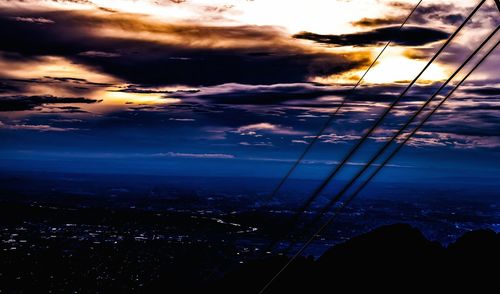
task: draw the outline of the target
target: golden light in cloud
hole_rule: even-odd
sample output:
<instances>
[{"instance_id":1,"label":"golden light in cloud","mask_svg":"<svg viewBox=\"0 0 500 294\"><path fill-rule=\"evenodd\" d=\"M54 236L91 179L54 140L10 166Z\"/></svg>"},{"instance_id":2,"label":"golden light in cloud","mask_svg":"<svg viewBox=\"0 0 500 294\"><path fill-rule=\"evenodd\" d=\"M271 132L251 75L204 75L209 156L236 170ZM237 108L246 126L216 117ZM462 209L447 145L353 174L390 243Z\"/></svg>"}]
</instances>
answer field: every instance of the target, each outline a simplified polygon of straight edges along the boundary
<instances>
[{"instance_id":1,"label":"golden light in cloud","mask_svg":"<svg viewBox=\"0 0 500 294\"><path fill-rule=\"evenodd\" d=\"M71 77L75 78L75 77L97 83L115 83L119 81L115 78L97 71L90 68L70 61L62 57L48 56L32 60L5 60L0 57L0 73L5 76L22 79L33 79L47 77L66 78Z\"/></svg>"},{"instance_id":2,"label":"golden light in cloud","mask_svg":"<svg viewBox=\"0 0 500 294\"><path fill-rule=\"evenodd\" d=\"M84 96L91 98L95 98L93 94L96 88L101 88L108 84L110 85L121 82L119 79L97 71L92 68L79 64L74 63L67 59L62 57L47 56L31 60L18 60L2 59L0 55L0 76L8 78L23 80L38 80L39 82L25 84L24 95L49 95L65 97ZM90 82L95 84L89 85L85 82Z\"/></svg>"},{"instance_id":3,"label":"golden light in cloud","mask_svg":"<svg viewBox=\"0 0 500 294\"><path fill-rule=\"evenodd\" d=\"M405 49L399 48L389 48L374 66L370 70L363 80L364 85L365 84L404 83L413 80L417 75L427 64L429 60L421 59L413 59L407 56ZM349 84L356 83L366 71L367 66L361 69L357 69L340 74L326 77L313 77L311 81L326 84ZM444 65L434 62L423 74L419 79L417 83L430 83L444 80L450 75L447 69ZM380 49L376 48L372 55L372 61Z\"/></svg>"},{"instance_id":4,"label":"golden light in cloud","mask_svg":"<svg viewBox=\"0 0 500 294\"><path fill-rule=\"evenodd\" d=\"M74 15L85 15L89 25L84 27L89 38L94 37L108 41L115 38L145 40L160 45L182 45L189 49L197 48L213 50L221 48L227 50L242 48L259 53L275 50L278 54L323 53L329 60L328 52L333 56L341 55L354 64L366 64L359 59L378 53L379 48L369 47L340 48L294 39L290 33L309 31L319 34L347 34L361 30L351 23L362 18L393 16L403 16L406 12L389 4L393 0L358 0L354 1L332 0L291 1L273 0L238 1L234 0L191 0L177 3L169 0L95 0L91 1L20 1L18 5L29 5L35 3L39 6L72 10L82 10ZM81 96L104 100L98 106L92 105L87 107L112 107L130 102L137 104L166 104L179 103L179 99L165 97L165 93L135 93L119 92L120 86L133 81L121 80L92 67L74 63L63 57L41 57L33 61L22 61L2 60L0 55L0 72L3 76L22 79L40 79L46 77L83 79L90 82L110 85L90 85L88 93L72 91L70 87L59 87L57 83L33 83L24 94L28 95ZM404 49L391 47L365 78L364 83L392 83L412 80L428 61L405 56ZM366 70L360 68L337 75L310 78L314 82L331 84L354 83ZM419 82L444 80L447 76L447 67L436 62L425 72ZM120 57L121 46L116 52L104 52L100 54L114 54ZM127 59L126 47L120 58ZM414 4L413 0L399 0L405 3ZM113 13L99 8L107 8L118 13ZM235 25L239 26L239 31L234 29ZM265 26L269 27L254 27L253 25Z\"/></svg>"},{"instance_id":5,"label":"golden light in cloud","mask_svg":"<svg viewBox=\"0 0 500 294\"><path fill-rule=\"evenodd\" d=\"M155 104L159 105L179 103L180 99L165 97L163 93L130 93L116 91L128 86L120 80L116 78L97 71L92 68L82 65L74 63L62 57L48 56L34 60L24 60L14 61L0 58L0 74L5 77L23 80L34 79L40 80L46 82L32 83L27 83L24 95L49 95L65 97L76 97L84 96L92 99L103 100L99 103L80 105L83 110L100 113L103 113L115 110L128 102L135 104ZM75 87L85 87L85 94L77 94ZM77 83L69 86L62 86L69 77L70 81L76 81ZM176 89L166 89L154 89L157 90L178 90ZM78 84L80 78L83 84ZM85 82L95 83L90 85Z\"/></svg>"},{"instance_id":6,"label":"golden light in cloud","mask_svg":"<svg viewBox=\"0 0 500 294\"><path fill-rule=\"evenodd\" d=\"M404 82L413 80L417 75L426 65L428 61L411 59L403 56L390 56L385 58L375 65L365 77L364 79L365 83L385 83ZM439 81L447 78L446 70L441 66L437 64L433 64L428 68L420 78L418 82L423 83ZM362 75L362 72L357 73Z\"/></svg>"},{"instance_id":7,"label":"golden light in cloud","mask_svg":"<svg viewBox=\"0 0 500 294\"><path fill-rule=\"evenodd\" d=\"M156 93L134 93L120 92L113 90L108 89L101 92L100 96L104 99L104 103L107 105L122 105L126 103L143 104L159 104L157 105L166 104L173 104L181 102L181 100L176 98L169 98L164 96L164 94Z\"/></svg>"}]
</instances>

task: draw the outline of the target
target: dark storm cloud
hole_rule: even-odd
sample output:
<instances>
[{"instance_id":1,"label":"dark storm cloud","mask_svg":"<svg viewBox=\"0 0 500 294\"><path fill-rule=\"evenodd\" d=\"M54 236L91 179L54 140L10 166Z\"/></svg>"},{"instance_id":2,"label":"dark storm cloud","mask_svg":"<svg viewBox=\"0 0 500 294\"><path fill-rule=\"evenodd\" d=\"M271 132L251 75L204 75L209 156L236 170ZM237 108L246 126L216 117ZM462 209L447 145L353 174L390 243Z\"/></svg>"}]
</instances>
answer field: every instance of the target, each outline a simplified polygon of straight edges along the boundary
<instances>
[{"instance_id":1,"label":"dark storm cloud","mask_svg":"<svg viewBox=\"0 0 500 294\"><path fill-rule=\"evenodd\" d=\"M366 62L366 58L349 58L328 53L315 51L296 45L279 30L271 27L244 26L234 27L207 27L192 25L182 25L150 23L131 16L106 17L65 11L61 12L29 13L30 17L42 17L55 21L49 25L14 21L8 12L1 13L0 18L0 51L12 52L20 54L27 58L34 58L45 55L62 56L77 62L92 66L98 70L130 82L153 85L180 84L196 86L213 85L231 82L250 84L270 84L286 82L302 82L313 76L326 76L355 68ZM125 35L134 32L138 35L145 33L157 35L159 40L152 38L137 38L134 34ZM117 30L116 36L103 35L98 32L99 29Z\"/></svg>"},{"instance_id":2,"label":"dark storm cloud","mask_svg":"<svg viewBox=\"0 0 500 294\"><path fill-rule=\"evenodd\" d=\"M0 81L0 93L6 93L15 92L19 91L19 88L11 84L4 82Z\"/></svg>"},{"instance_id":3,"label":"dark storm cloud","mask_svg":"<svg viewBox=\"0 0 500 294\"><path fill-rule=\"evenodd\" d=\"M460 111L476 111L480 110L493 111L500 111L500 105L494 105L486 103L477 103L479 104L468 106L464 106L455 108L455 110ZM497 119L500 120L500 118Z\"/></svg>"},{"instance_id":4,"label":"dark storm cloud","mask_svg":"<svg viewBox=\"0 0 500 294\"><path fill-rule=\"evenodd\" d=\"M350 102L389 102L395 99L399 93L403 91L405 86L389 85L366 86L363 88L357 88L356 92L351 93L351 87L335 87L306 83L300 84L287 84L264 86L253 86L233 84L229 85L223 85L209 89L205 88L198 92L179 92L171 94L167 97L180 98L184 100L192 98L213 103L229 105L283 105L307 107L330 107L335 106L337 102L330 100L320 100L319 98L331 96L336 97L338 101L347 96ZM433 90L437 89L438 85L431 85L429 86L415 86L411 92L403 101L407 100L412 101L419 101L431 95Z\"/></svg>"},{"instance_id":5,"label":"dark storm cloud","mask_svg":"<svg viewBox=\"0 0 500 294\"><path fill-rule=\"evenodd\" d=\"M483 87L479 88L465 89L464 92L471 94L473 94L483 96L495 96L500 97L500 88L486 87Z\"/></svg>"},{"instance_id":6,"label":"dark storm cloud","mask_svg":"<svg viewBox=\"0 0 500 294\"><path fill-rule=\"evenodd\" d=\"M420 46L448 38L448 33L437 29L426 28L413 26L405 27L401 32L398 26L388 27L380 28L369 31L351 34L333 35L322 35L308 32L304 32L294 35L295 38L310 40L319 43L340 46L356 46L360 47L367 46L372 46L392 40L396 44L403 46Z\"/></svg>"},{"instance_id":7,"label":"dark storm cloud","mask_svg":"<svg viewBox=\"0 0 500 294\"><path fill-rule=\"evenodd\" d=\"M453 128L453 126L449 126L449 128L438 128L426 127L426 130L434 132L452 134L466 136L473 136L490 137L494 138L499 139L498 135L493 128L484 129L480 129L473 127L457 127Z\"/></svg>"},{"instance_id":8,"label":"dark storm cloud","mask_svg":"<svg viewBox=\"0 0 500 294\"><path fill-rule=\"evenodd\" d=\"M81 97L73 98L66 97L44 96L4 96L0 98L0 111L16 111L31 110L37 107L49 104L65 104L72 103L70 104L78 103L89 104L99 102L99 100L90 99ZM66 108L67 111L71 109Z\"/></svg>"},{"instance_id":9,"label":"dark storm cloud","mask_svg":"<svg viewBox=\"0 0 500 294\"><path fill-rule=\"evenodd\" d=\"M498 141L493 146L500 146L500 139L498 129L500 122L500 117L498 114L499 106L498 101L491 96L485 97L470 98L466 91L464 91L457 96L453 97L436 112L426 126L425 131L450 134L462 136L472 136L491 137L491 140ZM478 86L477 90L482 89Z\"/></svg>"},{"instance_id":10,"label":"dark storm cloud","mask_svg":"<svg viewBox=\"0 0 500 294\"><path fill-rule=\"evenodd\" d=\"M337 95L346 93L348 90L335 89L318 86L314 86L307 84L289 85L257 86L251 87L240 85L233 85L231 88L219 93L204 93L202 90L199 94L192 95L181 93L171 96L179 98L188 97L195 97L199 99L211 101L211 102L220 104L243 105L269 105L278 104L292 100L313 99L329 95Z\"/></svg>"}]
</instances>

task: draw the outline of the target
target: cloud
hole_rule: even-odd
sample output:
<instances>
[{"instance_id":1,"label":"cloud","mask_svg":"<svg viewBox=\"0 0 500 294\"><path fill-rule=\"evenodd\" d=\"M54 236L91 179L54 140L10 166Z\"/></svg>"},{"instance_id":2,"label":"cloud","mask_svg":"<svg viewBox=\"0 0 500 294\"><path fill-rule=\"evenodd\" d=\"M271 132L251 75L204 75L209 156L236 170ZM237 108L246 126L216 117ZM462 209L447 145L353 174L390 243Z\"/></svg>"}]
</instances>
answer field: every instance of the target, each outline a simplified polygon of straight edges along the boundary
<instances>
[{"instance_id":1,"label":"cloud","mask_svg":"<svg viewBox=\"0 0 500 294\"><path fill-rule=\"evenodd\" d=\"M240 158L244 160L258 161L269 162L288 163L292 163L296 162L296 158L277 158L251 157L246 158ZM302 161L301 160L301 164L312 165L337 165L341 162L335 160L313 159L306 159ZM385 167L406 168L412 168L415 166L410 165L390 164L386 164ZM349 161L344 164L351 166L365 166L368 162L359 162ZM374 164L371 166L379 166L379 164Z\"/></svg>"},{"instance_id":2,"label":"cloud","mask_svg":"<svg viewBox=\"0 0 500 294\"><path fill-rule=\"evenodd\" d=\"M257 123L259 124L255 124L243 126L238 129L238 131L243 132L253 131L262 130L274 130L278 127L269 123Z\"/></svg>"},{"instance_id":3,"label":"cloud","mask_svg":"<svg viewBox=\"0 0 500 294\"><path fill-rule=\"evenodd\" d=\"M304 135L304 132L293 130L292 128L263 122L265 123L259 123L242 126L238 128L236 132L242 135L250 135L254 136L257 135L257 132L263 132L282 135Z\"/></svg>"},{"instance_id":4,"label":"cloud","mask_svg":"<svg viewBox=\"0 0 500 294\"><path fill-rule=\"evenodd\" d=\"M70 98L72 97L57 97L48 95L46 96L0 96L0 111L20 111L31 110L37 107L50 104L77 104L79 103L88 104L100 102L100 100L98 100L80 97ZM65 106L68 111L68 106Z\"/></svg>"},{"instance_id":5,"label":"cloud","mask_svg":"<svg viewBox=\"0 0 500 294\"><path fill-rule=\"evenodd\" d=\"M454 25L462 21L465 17L463 11L458 7L452 4L444 3L435 4L433 3L429 3L422 5L416 10L412 16L412 20L418 23L425 24L438 21L444 24Z\"/></svg>"},{"instance_id":6,"label":"cloud","mask_svg":"<svg viewBox=\"0 0 500 294\"><path fill-rule=\"evenodd\" d=\"M86 51L78 54L78 55L86 57L106 58L119 57L120 55L121 54L111 52L95 51Z\"/></svg>"},{"instance_id":7,"label":"cloud","mask_svg":"<svg viewBox=\"0 0 500 294\"><path fill-rule=\"evenodd\" d=\"M336 35L324 35L308 32L304 32L294 35L294 38L310 40L319 43L340 46L355 46L360 47L377 45L391 40L396 44L403 46L419 46L442 40L448 38L448 33L437 29L412 26L407 26L401 32L398 26L390 26L359 33Z\"/></svg>"},{"instance_id":8,"label":"cloud","mask_svg":"<svg viewBox=\"0 0 500 294\"><path fill-rule=\"evenodd\" d=\"M500 88L496 87L477 87L473 88L469 88L464 90L466 92L472 94L483 96L493 96L500 97Z\"/></svg>"},{"instance_id":9,"label":"cloud","mask_svg":"<svg viewBox=\"0 0 500 294\"><path fill-rule=\"evenodd\" d=\"M340 73L361 66L366 60L306 46L290 37L281 29L268 26L208 26L199 24L165 23L122 13L61 11L38 12L35 16L30 12L30 17L40 17L55 20L50 26L39 26L13 20L8 16L15 12L19 15L23 11L10 11L0 12L0 39L0 51L19 54L26 58L37 58L43 56L60 56L77 63L89 66L102 73L113 76L130 83L154 85L178 85L201 86L221 84L231 82L249 84L272 84L286 82L303 82L314 76L327 76Z\"/></svg>"},{"instance_id":10,"label":"cloud","mask_svg":"<svg viewBox=\"0 0 500 294\"><path fill-rule=\"evenodd\" d=\"M55 23L54 21L46 18L40 17L12 17L13 20L20 22L32 23L39 24L51 24Z\"/></svg>"},{"instance_id":11,"label":"cloud","mask_svg":"<svg viewBox=\"0 0 500 294\"><path fill-rule=\"evenodd\" d=\"M169 118L170 121L188 122L194 122L195 120L196 119L188 118Z\"/></svg>"},{"instance_id":12,"label":"cloud","mask_svg":"<svg viewBox=\"0 0 500 294\"><path fill-rule=\"evenodd\" d=\"M326 135L321 135L319 138L320 141L324 143L337 144L343 144L352 141L358 140L362 137L360 135L346 134L324 134ZM314 138L314 136L306 136L303 138L310 139Z\"/></svg>"},{"instance_id":13,"label":"cloud","mask_svg":"<svg viewBox=\"0 0 500 294\"><path fill-rule=\"evenodd\" d=\"M186 94L192 94L200 92L200 90L198 89L164 89L156 87L150 87L146 85L126 85L125 87L112 91L119 92L129 93L142 94L181 94L179 95ZM172 96L174 95L169 95Z\"/></svg>"},{"instance_id":14,"label":"cloud","mask_svg":"<svg viewBox=\"0 0 500 294\"><path fill-rule=\"evenodd\" d=\"M447 133L427 132L419 132L418 134L410 139L408 143L409 146L418 147L443 147L461 149L492 148L500 148L500 137L463 135Z\"/></svg>"},{"instance_id":15,"label":"cloud","mask_svg":"<svg viewBox=\"0 0 500 294\"><path fill-rule=\"evenodd\" d=\"M12 125L6 124L0 121L0 129L15 130L26 130L30 131L49 132L62 132L78 130L79 129L73 128L65 128L55 127L48 125L36 125L20 124L16 124Z\"/></svg>"},{"instance_id":16,"label":"cloud","mask_svg":"<svg viewBox=\"0 0 500 294\"><path fill-rule=\"evenodd\" d=\"M462 21L470 10L472 6L466 1L456 1L453 3L451 1L447 3L433 2L421 3L416 11L412 15L411 22L421 24L431 24L435 26L448 25L456 25ZM479 13L485 13L489 17L491 13L497 18L497 14L493 14L498 12L493 2L489 3L485 3ZM415 4L399 2L388 3L393 7L409 12ZM478 21L476 19L472 21Z\"/></svg>"},{"instance_id":17,"label":"cloud","mask_svg":"<svg viewBox=\"0 0 500 294\"><path fill-rule=\"evenodd\" d=\"M244 107L257 106L280 105L280 107L327 107L329 108L338 106L343 97L349 95L350 103L371 101L376 102L391 102L404 89L404 85L375 85L371 86L367 85L362 88L358 88L354 94L351 93L352 86L346 85L340 85L328 86L311 83L294 83L290 84L260 85L225 84L211 87L205 87L196 92L191 93L187 92L175 92L168 96L185 100L195 100L198 102L211 102L215 104L221 104L231 106L241 105ZM419 99L421 95L430 95L428 89L421 93L422 89L418 85L413 87L412 98Z\"/></svg>"},{"instance_id":18,"label":"cloud","mask_svg":"<svg viewBox=\"0 0 500 294\"><path fill-rule=\"evenodd\" d=\"M48 109L44 109L43 113L88 113L88 112L83 110L79 107L75 106L50 106L46 108Z\"/></svg>"},{"instance_id":19,"label":"cloud","mask_svg":"<svg viewBox=\"0 0 500 294\"><path fill-rule=\"evenodd\" d=\"M16 86L9 83L1 82L0 80L0 94L2 93L6 93L17 92L21 89L20 88Z\"/></svg>"},{"instance_id":20,"label":"cloud","mask_svg":"<svg viewBox=\"0 0 500 294\"><path fill-rule=\"evenodd\" d=\"M61 57L46 56L38 57L26 57L17 53L0 52L0 93L12 95L49 95L63 97L84 97L95 98L101 96L101 93L107 88L118 82L115 78L95 72L91 69Z\"/></svg>"},{"instance_id":21,"label":"cloud","mask_svg":"<svg viewBox=\"0 0 500 294\"><path fill-rule=\"evenodd\" d=\"M229 154L207 153L184 153L172 152L168 152L166 153L161 153L155 154L152 156L157 157L166 157L187 158L208 159L233 159L236 157L233 155Z\"/></svg>"},{"instance_id":22,"label":"cloud","mask_svg":"<svg viewBox=\"0 0 500 294\"><path fill-rule=\"evenodd\" d=\"M247 146L264 147L273 147L273 143L271 142L252 142L252 143L244 141L245 142L240 142L239 145L243 146Z\"/></svg>"},{"instance_id":23,"label":"cloud","mask_svg":"<svg viewBox=\"0 0 500 294\"><path fill-rule=\"evenodd\" d=\"M366 27L376 27L381 26L392 25L401 23L401 18L397 17L387 17L383 18L363 18L359 20L353 22L351 23L355 26Z\"/></svg>"},{"instance_id":24,"label":"cloud","mask_svg":"<svg viewBox=\"0 0 500 294\"><path fill-rule=\"evenodd\" d=\"M240 105L272 105L294 100L312 100L321 97L331 95L341 95L349 92L346 89L323 86L305 83L294 83L290 84L260 85L225 84L203 89L198 92L180 92L172 93L171 97L182 98L196 98L221 104Z\"/></svg>"}]
</instances>

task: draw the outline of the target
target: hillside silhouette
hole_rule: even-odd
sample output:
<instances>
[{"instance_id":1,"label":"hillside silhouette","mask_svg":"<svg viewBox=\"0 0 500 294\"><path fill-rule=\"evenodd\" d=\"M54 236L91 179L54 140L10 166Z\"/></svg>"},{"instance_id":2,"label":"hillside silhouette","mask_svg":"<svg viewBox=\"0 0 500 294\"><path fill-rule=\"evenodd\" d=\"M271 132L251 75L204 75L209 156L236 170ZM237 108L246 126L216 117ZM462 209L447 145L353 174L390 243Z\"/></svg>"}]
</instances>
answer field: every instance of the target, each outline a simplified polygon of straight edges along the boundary
<instances>
[{"instance_id":1,"label":"hillside silhouette","mask_svg":"<svg viewBox=\"0 0 500 294\"><path fill-rule=\"evenodd\" d=\"M333 293L339 289L351 291L365 290L403 293L418 290L427 292L433 290L463 290L463 287L471 287L476 290L484 289L479 293L498 293L499 287L498 283L500 258L500 235L490 230L481 230L469 232L447 247L429 240L417 229L405 224L396 224L378 228L370 232L353 238L330 249L316 260L309 258L299 258L269 287L266 293ZM262 260L252 261L226 276L210 288L209 292L226 293L258 293L262 288L287 261L288 257L278 256Z\"/></svg>"}]
</instances>

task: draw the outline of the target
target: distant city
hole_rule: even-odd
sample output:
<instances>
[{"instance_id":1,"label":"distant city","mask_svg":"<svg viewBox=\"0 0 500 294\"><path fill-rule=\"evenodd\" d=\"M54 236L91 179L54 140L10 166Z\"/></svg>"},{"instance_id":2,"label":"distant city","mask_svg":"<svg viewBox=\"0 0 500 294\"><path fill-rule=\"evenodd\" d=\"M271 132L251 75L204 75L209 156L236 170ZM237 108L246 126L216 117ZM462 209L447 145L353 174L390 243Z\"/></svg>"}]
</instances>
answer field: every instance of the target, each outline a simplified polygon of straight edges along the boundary
<instances>
[{"instance_id":1,"label":"distant city","mask_svg":"<svg viewBox=\"0 0 500 294\"><path fill-rule=\"evenodd\" d=\"M236 193L248 184L246 179L213 178L197 179L178 177L165 180L161 177L131 176L64 174L25 174L1 177L0 233L2 262L20 265L37 256L54 255L74 264L86 254L95 254L95 263L87 264L89 273L113 276L117 274L103 261L105 252L116 250L128 256L124 265L128 271L150 266L161 266L163 270L138 277L132 286L138 288L155 279L153 275L168 271L173 278L177 274L183 276L166 280L173 282L198 284L219 277L235 266L266 255L262 252L273 238L281 236L284 226L293 214L298 198L283 197L268 203L264 191L274 180L262 180L260 185L247 190L248 194ZM483 194L473 198L464 188L459 195L453 191L433 191L433 187L423 188L418 195L397 195L403 191L398 186L379 184L375 189L381 194L361 198L346 210L334 225L308 249L307 254L317 257L333 245L385 224L407 223L421 229L428 238L446 245L468 231L486 227L500 232L500 200L494 197L494 192L484 188ZM294 183L295 196L305 193L298 187L305 187L303 180ZM196 187L211 180L214 191ZM287 247L289 240L282 240L274 254ZM19 280L30 279L30 273L19 273ZM229 186L224 194L216 191L219 185ZM305 214L304 224L314 215L311 211ZM178 271L180 263L187 272ZM69 282L75 278L67 276ZM115 259L116 264L123 262ZM311 186L315 181L308 181Z\"/></svg>"}]
</instances>

